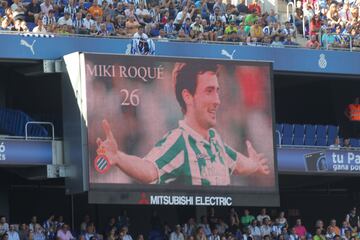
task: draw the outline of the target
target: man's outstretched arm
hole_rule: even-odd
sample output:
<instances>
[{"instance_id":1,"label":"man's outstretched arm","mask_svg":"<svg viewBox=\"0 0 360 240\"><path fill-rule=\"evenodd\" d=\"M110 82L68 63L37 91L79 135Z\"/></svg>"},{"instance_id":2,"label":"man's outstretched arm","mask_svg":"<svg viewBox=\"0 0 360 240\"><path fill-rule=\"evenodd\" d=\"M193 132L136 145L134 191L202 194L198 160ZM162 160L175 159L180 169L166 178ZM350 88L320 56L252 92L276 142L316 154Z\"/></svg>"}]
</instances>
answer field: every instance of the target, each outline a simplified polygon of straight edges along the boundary
<instances>
[{"instance_id":1,"label":"man's outstretched arm","mask_svg":"<svg viewBox=\"0 0 360 240\"><path fill-rule=\"evenodd\" d=\"M237 159L236 164L234 170L234 174L239 175L249 175L254 173L258 173L262 175L267 175L271 172L270 171L268 163L268 159L261 153L257 153L255 149L253 147L250 141L246 141L247 149L249 157L247 157L241 153L237 152Z\"/></svg>"},{"instance_id":2,"label":"man's outstretched arm","mask_svg":"<svg viewBox=\"0 0 360 240\"><path fill-rule=\"evenodd\" d=\"M126 154L120 151L119 151L117 143L114 137L109 124L107 120L102 120L102 126L106 136L106 140L97 139L98 148L99 148L105 151L105 155L109 158L110 164L118 167L125 173L129 176L140 182L145 183L152 183L158 179L158 171L154 164L139 157L131 155Z\"/></svg>"}]
</instances>

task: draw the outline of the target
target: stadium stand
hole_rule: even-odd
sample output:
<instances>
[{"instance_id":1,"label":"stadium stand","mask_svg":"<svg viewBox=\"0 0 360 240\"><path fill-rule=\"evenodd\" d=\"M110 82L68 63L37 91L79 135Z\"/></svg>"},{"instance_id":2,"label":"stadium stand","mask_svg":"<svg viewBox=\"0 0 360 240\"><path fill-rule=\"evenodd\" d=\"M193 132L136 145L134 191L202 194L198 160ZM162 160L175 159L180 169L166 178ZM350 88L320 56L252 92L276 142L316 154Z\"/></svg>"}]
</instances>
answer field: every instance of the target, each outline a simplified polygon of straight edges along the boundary
<instances>
[{"instance_id":1,"label":"stadium stand","mask_svg":"<svg viewBox=\"0 0 360 240\"><path fill-rule=\"evenodd\" d=\"M304 124L306 125L298 124L276 124L276 131L280 134L281 138L281 145L295 145L299 146L303 145L310 146L329 146L335 142L335 138L339 136L339 127L332 125L318 125ZM351 138L350 141L350 145L353 147L360 147L359 139ZM276 138L277 144L280 141Z\"/></svg>"}]
</instances>

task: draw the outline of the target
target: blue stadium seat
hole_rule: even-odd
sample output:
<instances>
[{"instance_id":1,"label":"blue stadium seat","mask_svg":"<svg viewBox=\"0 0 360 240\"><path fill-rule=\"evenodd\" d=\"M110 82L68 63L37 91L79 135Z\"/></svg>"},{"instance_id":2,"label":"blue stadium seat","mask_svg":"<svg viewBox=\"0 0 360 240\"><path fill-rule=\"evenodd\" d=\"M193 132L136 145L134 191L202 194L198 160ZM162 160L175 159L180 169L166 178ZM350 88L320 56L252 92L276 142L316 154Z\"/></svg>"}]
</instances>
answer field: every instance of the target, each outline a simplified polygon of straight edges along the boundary
<instances>
[{"instance_id":1,"label":"blue stadium seat","mask_svg":"<svg viewBox=\"0 0 360 240\"><path fill-rule=\"evenodd\" d=\"M283 124L283 137L285 137L292 138L293 134L293 125L291 124Z\"/></svg>"},{"instance_id":2,"label":"blue stadium seat","mask_svg":"<svg viewBox=\"0 0 360 240\"><path fill-rule=\"evenodd\" d=\"M276 131L277 131L281 132L279 133L282 134L283 126L283 124L276 124Z\"/></svg>"},{"instance_id":3,"label":"blue stadium seat","mask_svg":"<svg viewBox=\"0 0 360 240\"><path fill-rule=\"evenodd\" d=\"M321 138L317 138L316 145L319 146L327 146L327 141L325 137L319 137Z\"/></svg>"},{"instance_id":4,"label":"blue stadium seat","mask_svg":"<svg viewBox=\"0 0 360 240\"><path fill-rule=\"evenodd\" d=\"M27 122L32 121L34 121L28 115L21 111L13 110L12 109L0 108L0 133L3 134L18 136L25 136L25 126ZM47 131L43 126L39 125L31 125L28 129L28 136L46 137L48 136L48 132Z\"/></svg>"},{"instance_id":5,"label":"blue stadium seat","mask_svg":"<svg viewBox=\"0 0 360 240\"><path fill-rule=\"evenodd\" d=\"M282 144L285 145L292 145L293 144L292 139L294 138L291 137L283 136L282 140Z\"/></svg>"},{"instance_id":6,"label":"blue stadium seat","mask_svg":"<svg viewBox=\"0 0 360 240\"><path fill-rule=\"evenodd\" d=\"M311 125L307 124L306 126L305 124L305 138L313 138L315 140L316 131L316 127L315 125Z\"/></svg>"},{"instance_id":7,"label":"blue stadium seat","mask_svg":"<svg viewBox=\"0 0 360 240\"><path fill-rule=\"evenodd\" d=\"M317 138L324 138L328 137L326 135L326 126L322 125L317 125L316 132Z\"/></svg>"},{"instance_id":8,"label":"blue stadium seat","mask_svg":"<svg viewBox=\"0 0 360 240\"><path fill-rule=\"evenodd\" d=\"M305 145L314 146L316 141L315 140L315 136L313 137L307 137L306 135L304 143Z\"/></svg>"},{"instance_id":9,"label":"blue stadium seat","mask_svg":"<svg viewBox=\"0 0 360 240\"><path fill-rule=\"evenodd\" d=\"M304 129L305 131L304 125L296 124L294 124L294 135L295 137L299 137L304 138Z\"/></svg>"},{"instance_id":10,"label":"blue stadium seat","mask_svg":"<svg viewBox=\"0 0 360 240\"><path fill-rule=\"evenodd\" d=\"M337 126L329 125L328 128L328 139L330 139L334 140L337 135L338 137L338 128ZM333 141L329 142L331 141L328 142L333 143Z\"/></svg>"},{"instance_id":11,"label":"blue stadium seat","mask_svg":"<svg viewBox=\"0 0 360 240\"><path fill-rule=\"evenodd\" d=\"M304 137L302 136L303 137L299 137L295 136L294 139L294 140L293 144L296 145L304 145Z\"/></svg>"},{"instance_id":12,"label":"blue stadium seat","mask_svg":"<svg viewBox=\"0 0 360 240\"><path fill-rule=\"evenodd\" d=\"M360 147L360 144L359 139L351 138L350 139L350 145L353 147Z\"/></svg>"}]
</instances>

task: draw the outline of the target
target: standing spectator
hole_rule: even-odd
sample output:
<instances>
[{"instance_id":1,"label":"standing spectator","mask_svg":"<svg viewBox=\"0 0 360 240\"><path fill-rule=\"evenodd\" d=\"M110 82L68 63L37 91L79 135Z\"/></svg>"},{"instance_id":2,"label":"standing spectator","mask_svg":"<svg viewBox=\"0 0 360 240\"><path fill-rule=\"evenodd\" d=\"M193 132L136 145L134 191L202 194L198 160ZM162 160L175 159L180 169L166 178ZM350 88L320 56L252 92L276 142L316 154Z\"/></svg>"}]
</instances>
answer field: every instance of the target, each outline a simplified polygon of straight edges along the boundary
<instances>
[{"instance_id":1,"label":"standing spectator","mask_svg":"<svg viewBox=\"0 0 360 240\"><path fill-rule=\"evenodd\" d=\"M320 18L320 15L319 14L315 14L311 19L310 21L310 25L309 29L310 35L318 35L321 28L322 22Z\"/></svg>"},{"instance_id":2,"label":"standing spectator","mask_svg":"<svg viewBox=\"0 0 360 240\"><path fill-rule=\"evenodd\" d=\"M345 220L349 223L351 227L356 227L354 226L358 227L360 226L360 222L359 217L356 213L356 207L353 207L350 211L346 216L346 219Z\"/></svg>"},{"instance_id":3,"label":"standing spectator","mask_svg":"<svg viewBox=\"0 0 360 240\"><path fill-rule=\"evenodd\" d=\"M45 221L44 220L43 227L44 229L48 238L49 238L50 235L52 235L54 227L55 227L55 215L53 214L51 214L49 218Z\"/></svg>"},{"instance_id":4,"label":"standing spectator","mask_svg":"<svg viewBox=\"0 0 360 240\"><path fill-rule=\"evenodd\" d=\"M276 238L280 236L281 232L282 225L280 224L280 220L281 219L277 218L276 217L275 222L272 226L271 229L272 236L274 236Z\"/></svg>"},{"instance_id":5,"label":"standing spectator","mask_svg":"<svg viewBox=\"0 0 360 240\"><path fill-rule=\"evenodd\" d=\"M320 228L321 232L325 231L324 230L324 224L322 220L320 219L316 221L315 226L317 228L315 229Z\"/></svg>"},{"instance_id":6,"label":"standing spectator","mask_svg":"<svg viewBox=\"0 0 360 240\"><path fill-rule=\"evenodd\" d=\"M329 228L331 228L335 234L336 235L340 235L340 229L336 224L336 219L331 219L329 226Z\"/></svg>"},{"instance_id":7,"label":"standing spectator","mask_svg":"<svg viewBox=\"0 0 360 240\"><path fill-rule=\"evenodd\" d=\"M69 3L64 6L64 13L69 13L71 19L74 19L76 16L76 14L78 10L76 5L74 1L75 0L70 0L67 2Z\"/></svg>"},{"instance_id":8,"label":"standing spectator","mask_svg":"<svg viewBox=\"0 0 360 240\"><path fill-rule=\"evenodd\" d=\"M218 231L219 236L220 235L224 235L227 230L229 226L226 224L222 218L219 218L216 227Z\"/></svg>"},{"instance_id":9,"label":"standing spectator","mask_svg":"<svg viewBox=\"0 0 360 240\"><path fill-rule=\"evenodd\" d=\"M343 237L345 236L345 232L347 231L351 231L351 229L350 225L347 221L343 221L342 226L342 228L340 230L340 236Z\"/></svg>"},{"instance_id":10,"label":"standing spectator","mask_svg":"<svg viewBox=\"0 0 360 240\"><path fill-rule=\"evenodd\" d=\"M176 225L175 227L175 231L173 231L170 235L170 239L168 240L184 240L184 236L182 232L181 231L181 227L180 225Z\"/></svg>"},{"instance_id":11,"label":"standing spectator","mask_svg":"<svg viewBox=\"0 0 360 240\"><path fill-rule=\"evenodd\" d=\"M248 227L255 218L253 215L250 215L250 211L247 209L244 210L244 214L245 215L241 216L240 220L241 224L245 227Z\"/></svg>"},{"instance_id":12,"label":"standing spectator","mask_svg":"<svg viewBox=\"0 0 360 240\"><path fill-rule=\"evenodd\" d=\"M279 223L281 227L283 227L287 225L287 219L285 217L285 212L283 211L282 210L279 214Z\"/></svg>"},{"instance_id":13,"label":"standing spectator","mask_svg":"<svg viewBox=\"0 0 360 240\"><path fill-rule=\"evenodd\" d=\"M35 227L37 223L38 225L37 220L37 216L32 216L29 226L29 229L34 232L35 232Z\"/></svg>"},{"instance_id":14,"label":"standing spectator","mask_svg":"<svg viewBox=\"0 0 360 240\"><path fill-rule=\"evenodd\" d=\"M306 228L302 225L302 223L301 219L297 219L294 228L296 235L297 235L301 238L306 236L307 232Z\"/></svg>"},{"instance_id":15,"label":"standing spectator","mask_svg":"<svg viewBox=\"0 0 360 240\"><path fill-rule=\"evenodd\" d=\"M58 240L70 240L75 239L69 229L69 226L67 224L63 224L61 228L61 229L58 230L56 235Z\"/></svg>"},{"instance_id":16,"label":"standing spectator","mask_svg":"<svg viewBox=\"0 0 360 240\"><path fill-rule=\"evenodd\" d=\"M184 224L184 228L183 231L185 235L186 238L190 237L188 236L193 236L195 234L196 226L195 219L193 218L189 218L188 222Z\"/></svg>"},{"instance_id":17,"label":"standing spectator","mask_svg":"<svg viewBox=\"0 0 360 240\"><path fill-rule=\"evenodd\" d=\"M226 5L221 1L223 0L216 0L215 4L214 4L213 8L215 11L215 8L219 8L220 12L220 15L225 15L226 11Z\"/></svg>"},{"instance_id":18,"label":"standing spectator","mask_svg":"<svg viewBox=\"0 0 360 240\"><path fill-rule=\"evenodd\" d=\"M9 232L9 225L6 220L6 217L5 216L1 216L0 219L0 236L7 232L8 230Z\"/></svg>"},{"instance_id":19,"label":"standing spectator","mask_svg":"<svg viewBox=\"0 0 360 240\"><path fill-rule=\"evenodd\" d=\"M245 3L245 0L240 0L239 4L237 5L237 9L240 15L242 16L249 13L249 10Z\"/></svg>"},{"instance_id":20,"label":"standing spectator","mask_svg":"<svg viewBox=\"0 0 360 240\"><path fill-rule=\"evenodd\" d=\"M256 220L261 223L262 223L264 218L268 218L270 221L271 219L269 215L267 215L266 208L262 208L259 215L257 216Z\"/></svg>"},{"instance_id":21,"label":"standing spectator","mask_svg":"<svg viewBox=\"0 0 360 240\"><path fill-rule=\"evenodd\" d=\"M15 227L14 225L10 225L9 230L7 233L8 235L8 239L11 240L20 240L20 239L19 235L17 231L15 231Z\"/></svg>"}]
</instances>

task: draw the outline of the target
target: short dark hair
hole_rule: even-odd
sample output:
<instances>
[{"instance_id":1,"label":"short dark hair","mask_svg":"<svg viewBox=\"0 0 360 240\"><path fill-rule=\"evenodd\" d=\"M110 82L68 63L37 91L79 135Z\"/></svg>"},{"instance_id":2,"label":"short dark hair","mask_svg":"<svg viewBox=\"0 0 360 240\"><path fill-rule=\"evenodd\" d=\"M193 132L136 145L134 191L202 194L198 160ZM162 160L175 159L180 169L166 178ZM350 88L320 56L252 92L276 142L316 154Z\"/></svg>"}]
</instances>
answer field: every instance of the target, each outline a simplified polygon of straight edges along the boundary
<instances>
[{"instance_id":1,"label":"short dark hair","mask_svg":"<svg viewBox=\"0 0 360 240\"><path fill-rule=\"evenodd\" d=\"M182 96L182 91L185 89L189 91L191 95L194 95L196 90L197 84L197 78L199 74L202 74L206 72L212 72L217 73L217 68L218 68L217 64L211 63L196 63L190 62L192 63L187 63L175 73L175 92L176 98L180 106L183 113L185 114L187 110L185 102Z\"/></svg>"}]
</instances>

